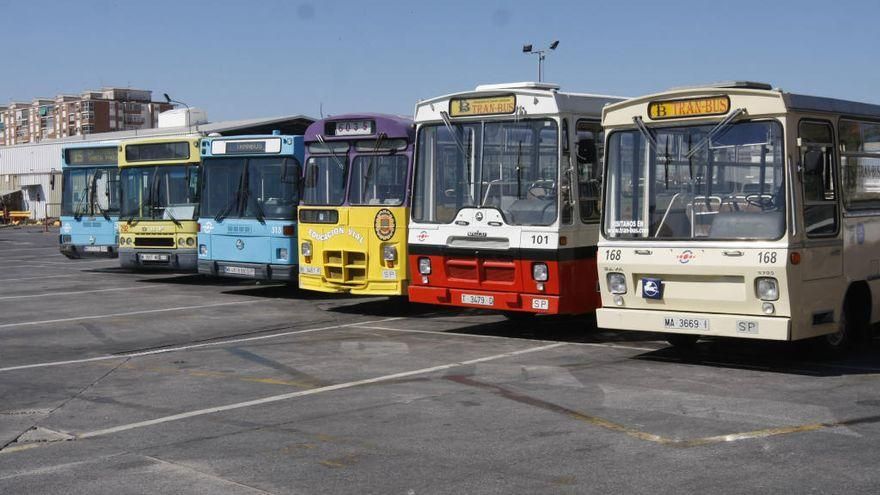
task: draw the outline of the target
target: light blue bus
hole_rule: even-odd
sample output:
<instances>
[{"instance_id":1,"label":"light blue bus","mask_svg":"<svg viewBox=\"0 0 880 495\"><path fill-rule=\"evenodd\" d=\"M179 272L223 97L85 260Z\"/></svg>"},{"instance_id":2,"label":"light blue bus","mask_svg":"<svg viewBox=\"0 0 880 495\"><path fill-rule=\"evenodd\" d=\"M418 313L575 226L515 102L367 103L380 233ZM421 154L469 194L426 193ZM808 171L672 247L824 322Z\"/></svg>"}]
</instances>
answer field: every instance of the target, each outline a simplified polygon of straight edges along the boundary
<instances>
[{"instance_id":1,"label":"light blue bus","mask_svg":"<svg viewBox=\"0 0 880 495\"><path fill-rule=\"evenodd\" d=\"M118 141L103 141L101 142L69 144L63 146L61 156L62 182L61 229L59 239L61 253L72 259L87 257L103 257L114 258L118 256L117 245L118 241L117 222L119 214L118 181Z\"/></svg>"},{"instance_id":2,"label":"light blue bus","mask_svg":"<svg viewBox=\"0 0 880 495\"><path fill-rule=\"evenodd\" d=\"M208 137L201 141L202 171L202 185L198 240L198 273L214 276L290 282L297 280L296 218L304 153L303 136L280 135L277 131L270 135L255 135L228 137Z\"/></svg>"}]
</instances>

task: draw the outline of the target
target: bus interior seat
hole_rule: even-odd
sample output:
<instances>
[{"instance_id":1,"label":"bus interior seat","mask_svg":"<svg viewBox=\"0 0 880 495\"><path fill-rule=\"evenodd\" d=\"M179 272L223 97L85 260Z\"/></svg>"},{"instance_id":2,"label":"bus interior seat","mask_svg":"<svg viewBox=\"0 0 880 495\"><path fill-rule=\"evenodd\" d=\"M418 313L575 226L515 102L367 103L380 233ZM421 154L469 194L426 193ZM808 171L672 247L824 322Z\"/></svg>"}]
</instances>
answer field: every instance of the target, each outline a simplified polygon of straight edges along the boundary
<instances>
[{"instance_id":1,"label":"bus interior seat","mask_svg":"<svg viewBox=\"0 0 880 495\"><path fill-rule=\"evenodd\" d=\"M508 212L509 216L509 223L514 224L543 225L548 225L553 222L556 216L556 210L554 207L556 203L555 197L547 200L541 199L533 199L515 200L506 208L502 210Z\"/></svg>"},{"instance_id":2,"label":"bus interior seat","mask_svg":"<svg viewBox=\"0 0 880 495\"><path fill-rule=\"evenodd\" d=\"M785 218L782 211L747 212L741 211L714 216L709 234L709 238L723 239L746 238L775 238L784 230Z\"/></svg>"}]
</instances>

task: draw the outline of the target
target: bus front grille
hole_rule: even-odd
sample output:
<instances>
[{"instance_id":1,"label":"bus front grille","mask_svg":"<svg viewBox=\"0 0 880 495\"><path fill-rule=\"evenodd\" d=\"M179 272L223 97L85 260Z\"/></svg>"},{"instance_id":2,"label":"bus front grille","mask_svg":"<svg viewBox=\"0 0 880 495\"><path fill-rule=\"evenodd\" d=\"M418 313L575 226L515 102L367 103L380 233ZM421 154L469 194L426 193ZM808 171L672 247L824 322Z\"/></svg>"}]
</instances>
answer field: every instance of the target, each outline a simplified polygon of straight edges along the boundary
<instances>
[{"instance_id":1,"label":"bus front grille","mask_svg":"<svg viewBox=\"0 0 880 495\"><path fill-rule=\"evenodd\" d=\"M175 247L175 241L173 237L148 237L136 236L133 244L137 247Z\"/></svg>"},{"instance_id":2,"label":"bus front grille","mask_svg":"<svg viewBox=\"0 0 880 495\"><path fill-rule=\"evenodd\" d=\"M324 257L325 277L328 282L339 284L352 285L362 285L366 283L367 265L367 257L365 252L351 251L330 250L324 252Z\"/></svg>"}]
</instances>

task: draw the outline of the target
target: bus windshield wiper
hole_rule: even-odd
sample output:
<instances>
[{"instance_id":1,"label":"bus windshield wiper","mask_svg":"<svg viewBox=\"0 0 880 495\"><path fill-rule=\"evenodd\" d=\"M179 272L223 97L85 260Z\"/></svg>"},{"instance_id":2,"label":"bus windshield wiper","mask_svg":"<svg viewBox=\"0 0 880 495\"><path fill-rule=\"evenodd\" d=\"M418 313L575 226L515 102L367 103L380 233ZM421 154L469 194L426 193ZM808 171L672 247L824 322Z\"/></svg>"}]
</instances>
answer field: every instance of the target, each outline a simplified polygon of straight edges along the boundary
<instances>
[{"instance_id":1,"label":"bus windshield wiper","mask_svg":"<svg viewBox=\"0 0 880 495\"><path fill-rule=\"evenodd\" d=\"M372 154L368 163L366 171L362 179L361 191L362 199L364 198L366 189L372 179L375 161L380 146L386 135L385 133L380 133L377 138L376 143L372 151Z\"/></svg>"},{"instance_id":2,"label":"bus windshield wiper","mask_svg":"<svg viewBox=\"0 0 880 495\"><path fill-rule=\"evenodd\" d=\"M440 112L441 117L444 124L449 132L462 155L466 160L468 154L463 143L461 141L458 135L456 130L451 121L447 112Z\"/></svg>"},{"instance_id":3,"label":"bus windshield wiper","mask_svg":"<svg viewBox=\"0 0 880 495\"><path fill-rule=\"evenodd\" d=\"M234 196L215 216L214 220L221 223L232 211L235 206L241 210L241 202L245 179L248 173L248 163L246 160L242 167L242 173L240 176L238 186Z\"/></svg>"},{"instance_id":4,"label":"bus windshield wiper","mask_svg":"<svg viewBox=\"0 0 880 495\"><path fill-rule=\"evenodd\" d=\"M90 214L94 216L94 211L97 210L106 220L110 220L109 214L100 205L97 200L97 181L99 177L99 172L96 171L92 178L92 182L90 186Z\"/></svg>"},{"instance_id":5,"label":"bus windshield wiper","mask_svg":"<svg viewBox=\"0 0 880 495\"><path fill-rule=\"evenodd\" d=\"M82 191L82 196L77 204L74 209L74 216L75 220L79 221L82 217L84 212L84 205L88 196L88 186L85 186Z\"/></svg>"},{"instance_id":6,"label":"bus windshield wiper","mask_svg":"<svg viewBox=\"0 0 880 495\"><path fill-rule=\"evenodd\" d=\"M339 168L344 170L345 165L335 152L332 145L327 143L322 135L318 134L316 137L319 143L326 146L331 155Z\"/></svg>"},{"instance_id":7,"label":"bus windshield wiper","mask_svg":"<svg viewBox=\"0 0 880 495\"><path fill-rule=\"evenodd\" d=\"M261 224L265 224L265 213L262 207L257 200L256 197L251 194L249 186L249 178L248 167L249 163L245 163L245 172L242 177L243 183L241 193L243 194L241 208L242 214L246 213L248 204L252 203L254 206L254 211L255 217Z\"/></svg>"},{"instance_id":8,"label":"bus windshield wiper","mask_svg":"<svg viewBox=\"0 0 880 495\"><path fill-rule=\"evenodd\" d=\"M164 206L163 214L168 216L168 217L176 226L181 227L182 227L182 223L174 217L170 210L168 206L166 206L165 208Z\"/></svg>"},{"instance_id":9,"label":"bus windshield wiper","mask_svg":"<svg viewBox=\"0 0 880 495\"><path fill-rule=\"evenodd\" d=\"M709 143L711 139L727 128L735 119L745 112L745 108L740 108L735 110L727 117L710 130L702 140L694 147L690 149L685 158L690 158L700 150L704 146Z\"/></svg>"},{"instance_id":10,"label":"bus windshield wiper","mask_svg":"<svg viewBox=\"0 0 880 495\"><path fill-rule=\"evenodd\" d=\"M639 131L645 139L649 144L652 151L656 152L657 146L657 142L655 137L651 130L646 126L644 122L640 116L633 117L633 121Z\"/></svg>"}]
</instances>

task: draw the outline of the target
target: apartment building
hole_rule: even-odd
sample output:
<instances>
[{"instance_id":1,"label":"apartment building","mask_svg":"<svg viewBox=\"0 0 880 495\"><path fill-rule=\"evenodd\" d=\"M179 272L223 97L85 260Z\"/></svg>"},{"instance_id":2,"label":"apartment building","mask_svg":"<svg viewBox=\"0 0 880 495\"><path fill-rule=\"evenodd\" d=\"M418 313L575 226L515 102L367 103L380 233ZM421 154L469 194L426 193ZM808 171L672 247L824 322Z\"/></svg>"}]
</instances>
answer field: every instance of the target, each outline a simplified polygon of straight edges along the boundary
<instances>
[{"instance_id":1,"label":"apartment building","mask_svg":"<svg viewBox=\"0 0 880 495\"><path fill-rule=\"evenodd\" d=\"M158 114L174 107L169 103L152 101L152 91L136 89L108 87L98 91L86 91L78 95L58 95L54 98L36 98L30 102L12 102L0 108L0 146L39 142L43 140L110 132L153 128L158 125Z\"/></svg>"}]
</instances>

